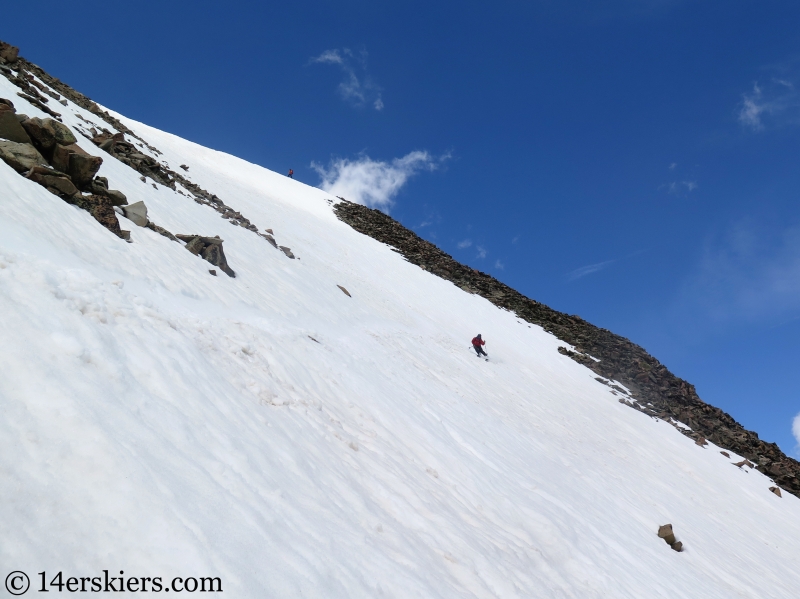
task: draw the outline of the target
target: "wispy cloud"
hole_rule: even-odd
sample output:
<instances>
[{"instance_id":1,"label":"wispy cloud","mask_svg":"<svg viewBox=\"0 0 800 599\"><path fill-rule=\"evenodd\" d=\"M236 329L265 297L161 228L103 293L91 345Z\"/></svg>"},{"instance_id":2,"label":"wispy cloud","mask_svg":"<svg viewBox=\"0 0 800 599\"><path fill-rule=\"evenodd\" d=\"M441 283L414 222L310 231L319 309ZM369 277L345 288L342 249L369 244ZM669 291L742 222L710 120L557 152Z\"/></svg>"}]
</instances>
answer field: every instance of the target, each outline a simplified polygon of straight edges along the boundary
<instances>
[{"instance_id":1,"label":"wispy cloud","mask_svg":"<svg viewBox=\"0 0 800 599\"><path fill-rule=\"evenodd\" d=\"M356 107L362 107L368 104L372 106L375 110L380 111L385 107L382 97L382 89L372 81L367 71L367 61L368 53L364 50L356 53L347 48L326 50L316 57L310 59L309 64L327 64L334 65L341 69L344 77L337 88L339 95L347 102Z\"/></svg>"},{"instance_id":2,"label":"wispy cloud","mask_svg":"<svg viewBox=\"0 0 800 599\"><path fill-rule=\"evenodd\" d=\"M678 304L684 311L697 316L710 323L780 321L797 315L800 310L800 225L776 231L771 227L761 227L749 221L742 221L732 226L722 234L709 237L700 260L694 272L682 287Z\"/></svg>"},{"instance_id":3,"label":"wispy cloud","mask_svg":"<svg viewBox=\"0 0 800 599\"><path fill-rule=\"evenodd\" d=\"M780 70L786 77L773 77L764 82L754 82L751 91L742 94L742 99L737 108L737 118L744 127L754 131L762 131L768 128L774 128L792 124L800 124L800 94L791 79L797 78L794 66L781 65L770 70Z\"/></svg>"},{"instance_id":4,"label":"wispy cloud","mask_svg":"<svg viewBox=\"0 0 800 599\"><path fill-rule=\"evenodd\" d=\"M460 249L464 249L468 248L472 245L472 241L469 239L465 239L460 242L457 243L457 248Z\"/></svg>"},{"instance_id":5,"label":"wispy cloud","mask_svg":"<svg viewBox=\"0 0 800 599\"><path fill-rule=\"evenodd\" d=\"M503 270L504 268L504 264L501 260L497 259L494 265L495 269Z\"/></svg>"},{"instance_id":6,"label":"wispy cloud","mask_svg":"<svg viewBox=\"0 0 800 599\"><path fill-rule=\"evenodd\" d=\"M363 155L354 160L344 159L334 159L327 168L313 161L310 166L321 176L320 188L329 193L353 202L385 210L390 209L394 202L394 198L411 177L421 171L434 171L450 156L446 155L436 158L425 151L413 151L403 157L387 161L372 160L369 156Z\"/></svg>"},{"instance_id":7,"label":"wispy cloud","mask_svg":"<svg viewBox=\"0 0 800 599\"><path fill-rule=\"evenodd\" d=\"M565 275L568 281L573 281L593 273L598 272L604 269L615 262L617 260L610 260L584 266L576 269L570 272Z\"/></svg>"},{"instance_id":8,"label":"wispy cloud","mask_svg":"<svg viewBox=\"0 0 800 599\"><path fill-rule=\"evenodd\" d=\"M477 252L476 258L480 259L484 259L486 257L487 253L486 249L484 247L480 246L476 246Z\"/></svg>"},{"instance_id":9,"label":"wispy cloud","mask_svg":"<svg viewBox=\"0 0 800 599\"><path fill-rule=\"evenodd\" d=\"M793 434L798 445L795 448L795 456L800 458L800 413L794 419L792 429Z\"/></svg>"},{"instance_id":10,"label":"wispy cloud","mask_svg":"<svg viewBox=\"0 0 800 599\"><path fill-rule=\"evenodd\" d=\"M685 196L698 188L698 185L696 181L684 180L686 181L674 181L663 185L658 189L664 189L670 194L678 196Z\"/></svg>"},{"instance_id":11,"label":"wispy cloud","mask_svg":"<svg viewBox=\"0 0 800 599\"><path fill-rule=\"evenodd\" d=\"M677 163L674 162L670 164L668 168L670 169L668 170L673 170L677 167Z\"/></svg>"}]
</instances>

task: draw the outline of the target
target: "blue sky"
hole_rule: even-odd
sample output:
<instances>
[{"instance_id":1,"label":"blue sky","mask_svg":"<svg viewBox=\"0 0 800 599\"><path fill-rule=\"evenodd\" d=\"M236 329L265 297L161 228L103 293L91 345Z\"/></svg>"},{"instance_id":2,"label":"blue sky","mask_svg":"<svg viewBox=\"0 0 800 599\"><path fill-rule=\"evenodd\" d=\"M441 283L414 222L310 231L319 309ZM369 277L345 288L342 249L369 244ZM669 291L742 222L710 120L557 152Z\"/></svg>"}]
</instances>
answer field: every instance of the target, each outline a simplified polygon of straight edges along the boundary
<instances>
[{"instance_id":1,"label":"blue sky","mask_svg":"<svg viewBox=\"0 0 800 599\"><path fill-rule=\"evenodd\" d=\"M531 297L632 339L697 387L703 399L728 411L741 423L798 457L800 385L797 381L800 326L800 4L793 2L642 0L613 0L606 2L551 1L382 3L355 1L273 3L247 0L138 3L84 2L75 6L47 0L15 6L15 21L0 23L0 38L20 46L23 55L97 101L138 120L282 172L294 168L296 179L377 205L460 260L492 274Z\"/></svg>"}]
</instances>

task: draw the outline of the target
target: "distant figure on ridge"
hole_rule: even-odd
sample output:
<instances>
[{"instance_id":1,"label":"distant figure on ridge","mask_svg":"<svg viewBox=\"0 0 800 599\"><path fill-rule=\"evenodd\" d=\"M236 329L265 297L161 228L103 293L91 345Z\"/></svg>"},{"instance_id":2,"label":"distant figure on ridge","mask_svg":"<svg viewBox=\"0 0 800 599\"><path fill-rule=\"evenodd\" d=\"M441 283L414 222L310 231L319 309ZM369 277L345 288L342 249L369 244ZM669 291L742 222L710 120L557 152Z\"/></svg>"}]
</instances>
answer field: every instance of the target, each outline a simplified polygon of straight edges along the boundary
<instances>
[{"instance_id":1,"label":"distant figure on ridge","mask_svg":"<svg viewBox=\"0 0 800 599\"><path fill-rule=\"evenodd\" d=\"M479 333L472 341L473 348L474 348L478 357L482 356L488 356L483 349L482 346L485 345L485 341L483 341Z\"/></svg>"},{"instance_id":2,"label":"distant figure on ridge","mask_svg":"<svg viewBox=\"0 0 800 599\"><path fill-rule=\"evenodd\" d=\"M288 173L288 177L291 178L293 178L294 170L290 168Z\"/></svg>"}]
</instances>

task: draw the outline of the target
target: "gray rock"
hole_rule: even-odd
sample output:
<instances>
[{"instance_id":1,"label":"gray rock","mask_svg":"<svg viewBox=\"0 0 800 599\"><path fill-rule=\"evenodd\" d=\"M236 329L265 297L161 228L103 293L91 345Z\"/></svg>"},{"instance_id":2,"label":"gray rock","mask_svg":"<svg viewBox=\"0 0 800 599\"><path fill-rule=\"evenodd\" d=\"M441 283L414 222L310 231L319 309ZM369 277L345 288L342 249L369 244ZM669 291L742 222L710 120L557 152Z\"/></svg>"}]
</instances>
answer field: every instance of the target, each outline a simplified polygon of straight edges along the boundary
<instances>
[{"instance_id":1,"label":"gray rock","mask_svg":"<svg viewBox=\"0 0 800 599\"><path fill-rule=\"evenodd\" d=\"M291 252L290 248L283 246L279 246L279 248L287 257L291 259L295 259L295 255Z\"/></svg>"},{"instance_id":2,"label":"gray rock","mask_svg":"<svg viewBox=\"0 0 800 599\"><path fill-rule=\"evenodd\" d=\"M201 257L227 274L231 277L236 277L235 273L228 265L222 246L223 240L218 237L209 237L194 235L185 235L179 234L175 236L186 243L186 249L192 253Z\"/></svg>"},{"instance_id":3,"label":"gray rock","mask_svg":"<svg viewBox=\"0 0 800 599\"><path fill-rule=\"evenodd\" d=\"M0 140L0 159L20 173L24 173L30 171L33 167L40 166L47 167L48 165L44 158L32 145L10 141L4 141Z\"/></svg>"},{"instance_id":4,"label":"gray rock","mask_svg":"<svg viewBox=\"0 0 800 599\"><path fill-rule=\"evenodd\" d=\"M144 202L140 201L133 204L121 207L126 218L127 218L139 226L144 227L148 224L147 212L147 208Z\"/></svg>"},{"instance_id":5,"label":"gray rock","mask_svg":"<svg viewBox=\"0 0 800 599\"><path fill-rule=\"evenodd\" d=\"M116 190L107 190L105 194L110 199L113 206L125 206L128 202L127 197L120 191Z\"/></svg>"},{"instance_id":6,"label":"gray rock","mask_svg":"<svg viewBox=\"0 0 800 599\"><path fill-rule=\"evenodd\" d=\"M77 139L70 129L64 124L52 119L46 119L47 124L53 129L56 142L61 145L69 145L77 143Z\"/></svg>"}]
</instances>

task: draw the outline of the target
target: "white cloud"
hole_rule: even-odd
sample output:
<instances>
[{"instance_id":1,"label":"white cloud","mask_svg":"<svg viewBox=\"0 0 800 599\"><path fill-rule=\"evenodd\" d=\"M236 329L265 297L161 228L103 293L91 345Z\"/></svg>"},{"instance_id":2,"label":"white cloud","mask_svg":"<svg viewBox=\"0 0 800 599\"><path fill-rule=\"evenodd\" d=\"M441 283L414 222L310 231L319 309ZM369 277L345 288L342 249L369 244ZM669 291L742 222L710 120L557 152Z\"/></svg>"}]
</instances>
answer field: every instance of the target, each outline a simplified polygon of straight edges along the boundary
<instances>
[{"instance_id":1,"label":"white cloud","mask_svg":"<svg viewBox=\"0 0 800 599\"><path fill-rule=\"evenodd\" d=\"M756 130L764 129L761 119L762 114L768 107L763 103L762 92L757 83L755 83L752 92L748 94L743 94L743 99L742 104L739 110L738 119L744 125Z\"/></svg>"},{"instance_id":2,"label":"white cloud","mask_svg":"<svg viewBox=\"0 0 800 599\"><path fill-rule=\"evenodd\" d=\"M325 50L320 56L311 59L311 63L320 63L339 64L343 64L343 59L339 50Z\"/></svg>"},{"instance_id":3,"label":"white cloud","mask_svg":"<svg viewBox=\"0 0 800 599\"><path fill-rule=\"evenodd\" d=\"M478 252L476 256L478 259L482 259L486 257L487 253L486 249L485 248L481 246L477 246L476 248Z\"/></svg>"},{"instance_id":4,"label":"white cloud","mask_svg":"<svg viewBox=\"0 0 800 599\"><path fill-rule=\"evenodd\" d=\"M797 446L795 450L795 455L800 457L800 413L794 419L792 429L793 434L797 442Z\"/></svg>"},{"instance_id":5,"label":"white cloud","mask_svg":"<svg viewBox=\"0 0 800 599\"><path fill-rule=\"evenodd\" d=\"M679 196L683 196L697 189L698 185L696 181L691 181L686 180L682 181L674 181L661 186L659 189L666 189L668 193Z\"/></svg>"},{"instance_id":6,"label":"white cloud","mask_svg":"<svg viewBox=\"0 0 800 599\"><path fill-rule=\"evenodd\" d=\"M498 259L497 259L494 266L497 269L503 270L504 268L504 264Z\"/></svg>"},{"instance_id":7,"label":"white cloud","mask_svg":"<svg viewBox=\"0 0 800 599\"><path fill-rule=\"evenodd\" d=\"M674 162L670 164L668 168L670 169L668 170L673 170L677 167L677 163Z\"/></svg>"},{"instance_id":8,"label":"white cloud","mask_svg":"<svg viewBox=\"0 0 800 599\"><path fill-rule=\"evenodd\" d=\"M589 265L578 268L566 274L567 281L573 281L604 269L616 261L615 259Z\"/></svg>"},{"instance_id":9,"label":"white cloud","mask_svg":"<svg viewBox=\"0 0 800 599\"><path fill-rule=\"evenodd\" d=\"M344 75L343 81L337 86L337 90L342 99L354 106L361 107L370 103L375 110L380 111L384 108L381 88L372 81L367 72L367 52L363 49L358 55L348 48L323 51L319 56L310 59L309 64L328 64L337 65L342 71Z\"/></svg>"},{"instance_id":10,"label":"white cloud","mask_svg":"<svg viewBox=\"0 0 800 599\"><path fill-rule=\"evenodd\" d=\"M762 131L768 127L772 128L790 124L800 124L800 94L793 83L785 78L773 78L763 86L754 82L752 91L742 94L742 100L737 111L737 118L742 125L754 131Z\"/></svg>"},{"instance_id":11,"label":"white cloud","mask_svg":"<svg viewBox=\"0 0 800 599\"><path fill-rule=\"evenodd\" d=\"M421 171L435 171L447 157L434 158L427 151L414 151L401 158L397 158L390 161L376 161L364 155L355 160L343 159L333 160L327 169L313 161L310 166L317 171L321 178L320 188L331 194L353 202L384 210L388 210L394 204L393 199L412 176Z\"/></svg>"},{"instance_id":12,"label":"white cloud","mask_svg":"<svg viewBox=\"0 0 800 599\"><path fill-rule=\"evenodd\" d=\"M465 239L457 244L458 249L465 249L471 246L473 242L469 239Z\"/></svg>"}]
</instances>

